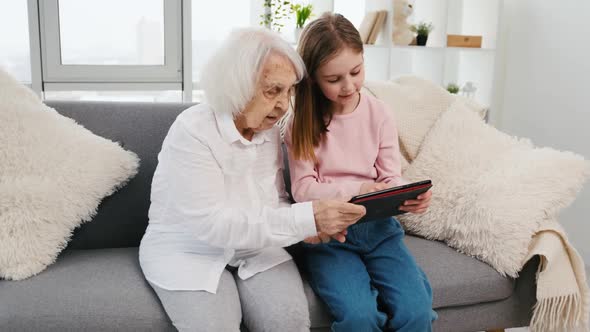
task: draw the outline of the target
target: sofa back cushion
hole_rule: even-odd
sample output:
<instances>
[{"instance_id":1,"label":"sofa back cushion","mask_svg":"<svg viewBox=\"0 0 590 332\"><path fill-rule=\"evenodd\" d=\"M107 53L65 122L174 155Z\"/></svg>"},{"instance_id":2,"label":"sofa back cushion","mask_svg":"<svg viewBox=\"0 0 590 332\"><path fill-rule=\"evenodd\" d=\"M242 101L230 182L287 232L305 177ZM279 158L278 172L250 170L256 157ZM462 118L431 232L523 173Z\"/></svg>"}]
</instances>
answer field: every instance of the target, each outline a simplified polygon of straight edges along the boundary
<instances>
[{"instance_id":1,"label":"sofa back cushion","mask_svg":"<svg viewBox=\"0 0 590 332\"><path fill-rule=\"evenodd\" d=\"M157 156L169 128L179 113L191 105L187 104L163 103L81 102L53 101L46 104L65 116L72 118L95 134L120 143L125 149L135 152L141 160L138 173L128 184L112 195L103 200L94 219L75 230L74 234L68 246L71 249L88 249L126 247L138 246L147 225L150 200L151 181L157 164Z\"/></svg>"}]
</instances>

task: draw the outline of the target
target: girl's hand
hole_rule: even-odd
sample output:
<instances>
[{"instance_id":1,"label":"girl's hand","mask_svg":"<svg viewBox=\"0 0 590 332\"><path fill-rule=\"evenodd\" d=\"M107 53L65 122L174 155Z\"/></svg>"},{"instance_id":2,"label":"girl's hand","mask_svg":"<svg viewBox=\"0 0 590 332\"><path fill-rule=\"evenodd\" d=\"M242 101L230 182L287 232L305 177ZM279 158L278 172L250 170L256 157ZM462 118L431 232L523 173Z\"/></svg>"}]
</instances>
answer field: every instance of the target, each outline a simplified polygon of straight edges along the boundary
<instances>
[{"instance_id":1,"label":"girl's hand","mask_svg":"<svg viewBox=\"0 0 590 332\"><path fill-rule=\"evenodd\" d=\"M385 183L380 183L368 182L362 184L360 190L359 195L377 191L389 188L391 187L389 184Z\"/></svg>"},{"instance_id":2,"label":"girl's hand","mask_svg":"<svg viewBox=\"0 0 590 332\"><path fill-rule=\"evenodd\" d=\"M400 210L412 213L419 214L425 213L429 206L432 194L432 193L429 189L428 191L418 196L416 200L409 200L405 201L403 205L399 208Z\"/></svg>"}]
</instances>

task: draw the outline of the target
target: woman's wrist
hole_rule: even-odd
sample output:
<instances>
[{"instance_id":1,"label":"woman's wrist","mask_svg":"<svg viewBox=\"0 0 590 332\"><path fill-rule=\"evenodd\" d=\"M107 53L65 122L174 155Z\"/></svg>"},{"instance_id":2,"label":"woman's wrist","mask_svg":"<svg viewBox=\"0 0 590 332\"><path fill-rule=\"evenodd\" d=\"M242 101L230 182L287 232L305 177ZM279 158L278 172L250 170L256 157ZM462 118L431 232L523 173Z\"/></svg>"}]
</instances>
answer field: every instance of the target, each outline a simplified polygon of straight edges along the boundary
<instances>
[{"instance_id":1,"label":"woman's wrist","mask_svg":"<svg viewBox=\"0 0 590 332\"><path fill-rule=\"evenodd\" d=\"M312 201L312 206L314 222L316 229L317 233L318 233L322 232L320 223L318 221L318 216L322 208L322 202L318 200L314 200L316 201Z\"/></svg>"}]
</instances>

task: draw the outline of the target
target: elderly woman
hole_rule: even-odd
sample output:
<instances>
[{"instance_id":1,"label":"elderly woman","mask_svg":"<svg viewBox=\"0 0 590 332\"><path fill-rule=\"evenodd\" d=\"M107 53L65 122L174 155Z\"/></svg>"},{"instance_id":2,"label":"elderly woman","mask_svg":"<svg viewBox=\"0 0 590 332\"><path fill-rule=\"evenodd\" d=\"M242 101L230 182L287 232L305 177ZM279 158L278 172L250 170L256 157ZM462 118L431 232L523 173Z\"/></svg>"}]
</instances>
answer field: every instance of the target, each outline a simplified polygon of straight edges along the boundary
<instances>
[{"instance_id":1,"label":"elderly woman","mask_svg":"<svg viewBox=\"0 0 590 332\"><path fill-rule=\"evenodd\" d=\"M279 128L274 125L287 111L293 87L304 76L304 65L296 51L276 34L265 29L249 28L234 31L205 66L202 81L208 103L191 107L178 116L164 141L152 185L149 225L140 245L140 263L146 278L156 292L175 327L182 331L239 331L242 319L250 331L308 331L310 326L307 303L298 271L290 256L282 247L304 240L315 242L333 237L343 242L347 227L357 221L365 212L363 207L339 201L316 201L289 205L284 188Z\"/></svg>"}]
</instances>

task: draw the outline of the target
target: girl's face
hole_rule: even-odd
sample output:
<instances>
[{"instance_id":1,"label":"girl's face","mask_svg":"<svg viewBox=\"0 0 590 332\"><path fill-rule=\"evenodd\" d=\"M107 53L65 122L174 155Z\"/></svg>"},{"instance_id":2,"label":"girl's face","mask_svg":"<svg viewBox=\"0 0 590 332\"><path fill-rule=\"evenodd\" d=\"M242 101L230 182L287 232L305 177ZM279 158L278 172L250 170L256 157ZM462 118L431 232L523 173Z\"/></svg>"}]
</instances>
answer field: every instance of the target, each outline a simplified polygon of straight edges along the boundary
<instances>
[{"instance_id":1,"label":"girl's face","mask_svg":"<svg viewBox=\"0 0 590 332\"><path fill-rule=\"evenodd\" d=\"M358 52L347 47L327 62L319 67L316 72L315 79L325 97L331 101L337 106L350 106L349 104L357 102L357 94L360 90L364 82L365 77L363 56L362 52Z\"/></svg>"}]
</instances>

